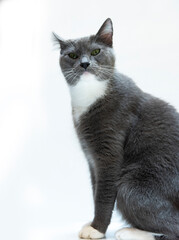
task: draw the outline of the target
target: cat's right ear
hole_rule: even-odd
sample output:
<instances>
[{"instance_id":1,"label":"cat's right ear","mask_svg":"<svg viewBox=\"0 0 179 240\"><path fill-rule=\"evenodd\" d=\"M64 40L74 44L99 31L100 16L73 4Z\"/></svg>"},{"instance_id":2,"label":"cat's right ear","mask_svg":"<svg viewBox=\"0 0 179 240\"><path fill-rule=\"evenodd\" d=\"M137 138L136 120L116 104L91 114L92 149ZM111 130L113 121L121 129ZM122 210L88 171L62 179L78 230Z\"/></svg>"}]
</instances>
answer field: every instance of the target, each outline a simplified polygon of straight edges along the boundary
<instances>
[{"instance_id":1,"label":"cat's right ear","mask_svg":"<svg viewBox=\"0 0 179 240\"><path fill-rule=\"evenodd\" d=\"M52 32L54 42L59 45L61 50L65 49L66 45L67 47L66 41L57 35L56 33Z\"/></svg>"}]
</instances>

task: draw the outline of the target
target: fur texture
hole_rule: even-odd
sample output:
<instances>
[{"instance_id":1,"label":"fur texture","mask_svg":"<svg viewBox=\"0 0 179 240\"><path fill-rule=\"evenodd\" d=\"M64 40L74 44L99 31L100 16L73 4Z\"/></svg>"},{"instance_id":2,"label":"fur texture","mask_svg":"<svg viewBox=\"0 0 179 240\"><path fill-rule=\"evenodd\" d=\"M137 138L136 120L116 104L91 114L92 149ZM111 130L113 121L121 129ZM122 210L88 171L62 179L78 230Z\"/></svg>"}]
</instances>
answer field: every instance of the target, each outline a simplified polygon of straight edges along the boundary
<instances>
[{"instance_id":1,"label":"fur texture","mask_svg":"<svg viewBox=\"0 0 179 240\"><path fill-rule=\"evenodd\" d=\"M165 102L140 90L131 79L117 72L115 68L115 58L112 49L112 41L113 29L111 20L107 19L96 35L80 39L65 41L56 36L56 40L60 43L61 49L60 63L62 71L70 88L82 84L84 73L87 72L94 75L95 79L103 84L97 84L98 87L104 86L104 82L109 86L104 90L105 94L101 94L92 101L85 110L78 115L78 120L75 116L75 107L73 103L77 100L77 95L72 95L72 102L74 119L74 123L82 148L86 155L88 161L92 184L95 206L94 218L91 224L92 228L97 230L101 233L105 233L110 221L115 201L117 201L118 208L124 217L134 228L145 231L164 235L155 239L175 240L179 239L179 115L174 108ZM89 65L86 70L80 66L81 61L85 58ZM100 49L100 53L93 57L91 53L95 49ZM68 54L72 52L78 57L75 59L71 59ZM84 97L84 89L81 88L78 94ZM97 90L95 87L95 91L99 93L101 89ZM89 234L87 238L93 238ZM82 103L86 101L85 98Z\"/></svg>"}]
</instances>

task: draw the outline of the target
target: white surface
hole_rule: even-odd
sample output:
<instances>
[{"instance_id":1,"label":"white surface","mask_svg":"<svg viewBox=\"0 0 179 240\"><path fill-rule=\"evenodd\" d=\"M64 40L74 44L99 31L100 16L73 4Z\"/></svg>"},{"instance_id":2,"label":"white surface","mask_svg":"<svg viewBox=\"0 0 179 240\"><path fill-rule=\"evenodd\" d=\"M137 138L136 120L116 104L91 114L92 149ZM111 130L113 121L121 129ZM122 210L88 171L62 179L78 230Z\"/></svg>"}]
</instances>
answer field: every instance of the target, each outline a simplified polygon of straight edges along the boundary
<instances>
[{"instance_id":1,"label":"white surface","mask_svg":"<svg viewBox=\"0 0 179 240\"><path fill-rule=\"evenodd\" d=\"M46 227L39 227L32 229L31 230L29 234L27 239L39 240L43 239L44 240L50 239L51 240L57 240L61 239L66 240L79 240L78 236L79 232L79 229L85 224L81 222L74 222L73 224L65 225L61 225L54 227L44 226ZM112 223L109 227L108 231L104 239L109 240L115 240L115 235L117 229L118 231L121 226L121 224L117 223Z\"/></svg>"},{"instance_id":2,"label":"white surface","mask_svg":"<svg viewBox=\"0 0 179 240\"><path fill-rule=\"evenodd\" d=\"M7 240L37 240L76 239L76 233L80 230L81 226L92 219L93 213L92 197L88 170L86 162L80 148L73 128L69 92L58 65L59 51L55 51L51 39L51 32L54 31L64 38L74 38L96 33L105 19L111 17L114 24L114 45L117 58L117 69L133 78L142 89L166 100L172 104L179 110L179 70L178 66L179 52L179 0L135 0L110 0L93 0L86 2L79 0L74 1L70 0L1 0L0 5L0 138L0 239ZM115 224L114 232L119 229ZM116 216L112 219L116 223Z\"/></svg>"}]
</instances>

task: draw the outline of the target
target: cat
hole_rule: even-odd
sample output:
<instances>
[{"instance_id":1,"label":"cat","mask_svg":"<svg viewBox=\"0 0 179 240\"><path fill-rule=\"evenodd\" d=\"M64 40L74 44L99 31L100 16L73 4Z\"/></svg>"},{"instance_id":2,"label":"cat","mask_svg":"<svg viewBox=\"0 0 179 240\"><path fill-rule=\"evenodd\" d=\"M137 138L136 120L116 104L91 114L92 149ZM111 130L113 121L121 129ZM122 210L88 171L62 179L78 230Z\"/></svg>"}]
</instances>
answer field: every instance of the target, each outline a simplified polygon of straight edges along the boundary
<instances>
[{"instance_id":1,"label":"cat","mask_svg":"<svg viewBox=\"0 0 179 240\"><path fill-rule=\"evenodd\" d=\"M144 92L129 78L117 71L115 67L115 56L113 50L113 24L109 17L102 25L97 34L73 40L64 40L54 33L55 40L60 45L60 67L70 89L74 125L82 148L88 161L91 178L95 208L93 221L83 227L79 234L79 238L90 239L103 238L110 222L115 202L124 219L129 223L131 227L120 229L116 234L117 240L152 240L157 239L174 240L179 239L179 115L173 107L164 101Z\"/></svg>"}]
</instances>

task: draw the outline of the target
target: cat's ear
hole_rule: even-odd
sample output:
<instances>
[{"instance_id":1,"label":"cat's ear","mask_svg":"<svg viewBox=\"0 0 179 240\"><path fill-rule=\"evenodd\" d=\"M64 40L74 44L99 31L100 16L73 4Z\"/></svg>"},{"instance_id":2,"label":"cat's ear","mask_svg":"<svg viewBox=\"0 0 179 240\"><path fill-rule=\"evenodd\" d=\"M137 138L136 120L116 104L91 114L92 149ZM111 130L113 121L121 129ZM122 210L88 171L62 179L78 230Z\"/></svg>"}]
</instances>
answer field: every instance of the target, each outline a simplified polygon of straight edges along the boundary
<instances>
[{"instance_id":1,"label":"cat's ear","mask_svg":"<svg viewBox=\"0 0 179 240\"><path fill-rule=\"evenodd\" d=\"M109 17L103 24L99 30L96 35L96 40L100 41L109 46L112 47L113 43L113 39L112 41L113 35L113 26L112 21Z\"/></svg>"},{"instance_id":2,"label":"cat's ear","mask_svg":"<svg viewBox=\"0 0 179 240\"><path fill-rule=\"evenodd\" d=\"M61 50L65 49L65 48L67 45L66 41L57 35L56 33L52 32L53 36L53 38L54 42L60 45Z\"/></svg>"}]
</instances>

